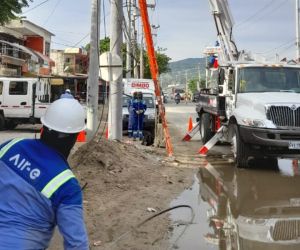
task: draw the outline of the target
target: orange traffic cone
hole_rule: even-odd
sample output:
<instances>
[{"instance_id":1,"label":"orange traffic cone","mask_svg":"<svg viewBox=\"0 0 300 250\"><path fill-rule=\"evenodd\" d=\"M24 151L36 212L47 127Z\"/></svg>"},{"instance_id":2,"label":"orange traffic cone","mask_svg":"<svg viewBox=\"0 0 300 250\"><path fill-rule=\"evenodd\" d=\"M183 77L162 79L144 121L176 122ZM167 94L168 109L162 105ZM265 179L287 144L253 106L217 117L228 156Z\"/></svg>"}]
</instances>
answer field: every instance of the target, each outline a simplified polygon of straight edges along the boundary
<instances>
[{"instance_id":1,"label":"orange traffic cone","mask_svg":"<svg viewBox=\"0 0 300 250\"><path fill-rule=\"evenodd\" d=\"M108 135L109 135L108 131L108 127L107 126L105 134L105 138L108 139Z\"/></svg>"},{"instance_id":2,"label":"orange traffic cone","mask_svg":"<svg viewBox=\"0 0 300 250\"><path fill-rule=\"evenodd\" d=\"M190 132L193 128L193 126L192 117L190 116L188 124L188 132Z\"/></svg>"},{"instance_id":3,"label":"orange traffic cone","mask_svg":"<svg viewBox=\"0 0 300 250\"><path fill-rule=\"evenodd\" d=\"M83 129L83 131L79 132L77 139L77 142L86 142L86 133Z\"/></svg>"}]
</instances>

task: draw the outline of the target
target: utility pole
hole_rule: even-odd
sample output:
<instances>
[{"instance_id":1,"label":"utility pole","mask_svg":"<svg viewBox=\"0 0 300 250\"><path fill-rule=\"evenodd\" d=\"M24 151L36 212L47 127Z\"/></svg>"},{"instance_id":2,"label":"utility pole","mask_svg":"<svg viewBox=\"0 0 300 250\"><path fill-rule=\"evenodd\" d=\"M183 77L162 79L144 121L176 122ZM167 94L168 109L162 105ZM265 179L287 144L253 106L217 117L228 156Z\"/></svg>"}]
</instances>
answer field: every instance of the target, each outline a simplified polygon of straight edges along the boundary
<instances>
[{"instance_id":1,"label":"utility pole","mask_svg":"<svg viewBox=\"0 0 300 250\"><path fill-rule=\"evenodd\" d=\"M299 0L296 0L296 51L297 49L296 56L296 60L299 64L300 54L300 39L299 41L300 37L299 24L300 17L299 16Z\"/></svg>"},{"instance_id":2,"label":"utility pole","mask_svg":"<svg viewBox=\"0 0 300 250\"><path fill-rule=\"evenodd\" d=\"M118 79L114 81L110 81L110 89L109 112L109 140L116 140L120 141L122 138L122 97L123 91L122 78L122 74ZM121 57L122 33L123 8L123 0L111 0L111 19L110 26L111 32L110 47L110 51L113 55L117 55Z\"/></svg>"},{"instance_id":3,"label":"utility pole","mask_svg":"<svg viewBox=\"0 0 300 250\"><path fill-rule=\"evenodd\" d=\"M137 37L136 24L137 10L138 12L137 7L136 0L130 0L132 3L132 46L133 64L133 72L134 78L138 78L138 68L137 51Z\"/></svg>"},{"instance_id":4,"label":"utility pole","mask_svg":"<svg viewBox=\"0 0 300 250\"><path fill-rule=\"evenodd\" d=\"M197 86L197 90L200 91L201 81L201 77L200 66L200 62L198 65L198 74L199 80Z\"/></svg>"},{"instance_id":5,"label":"utility pole","mask_svg":"<svg viewBox=\"0 0 300 250\"><path fill-rule=\"evenodd\" d=\"M92 0L91 26L91 35L90 46L89 61L89 65L87 85L87 141L91 141L97 131L98 123L98 96L99 88L98 84L99 80L99 40L100 26L99 22L100 18L100 12L101 0Z\"/></svg>"},{"instance_id":6,"label":"utility pole","mask_svg":"<svg viewBox=\"0 0 300 250\"><path fill-rule=\"evenodd\" d=\"M144 43L143 38L144 40L143 33L142 31L141 33L141 38L140 53L140 78L144 78Z\"/></svg>"},{"instance_id":7,"label":"utility pole","mask_svg":"<svg viewBox=\"0 0 300 250\"><path fill-rule=\"evenodd\" d=\"M132 31L131 27L132 17L132 1L130 0L128 2L128 34L126 48L127 53L126 56L126 78L131 78L131 65L132 61L131 58L132 48L131 50L132 45L131 41L132 37Z\"/></svg>"},{"instance_id":8,"label":"utility pole","mask_svg":"<svg viewBox=\"0 0 300 250\"><path fill-rule=\"evenodd\" d=\"M188 71L186 70L185 74L186 80L186 84L185 89L186 95L187 97L188 89Z\"/></svg>"}]
</instances>

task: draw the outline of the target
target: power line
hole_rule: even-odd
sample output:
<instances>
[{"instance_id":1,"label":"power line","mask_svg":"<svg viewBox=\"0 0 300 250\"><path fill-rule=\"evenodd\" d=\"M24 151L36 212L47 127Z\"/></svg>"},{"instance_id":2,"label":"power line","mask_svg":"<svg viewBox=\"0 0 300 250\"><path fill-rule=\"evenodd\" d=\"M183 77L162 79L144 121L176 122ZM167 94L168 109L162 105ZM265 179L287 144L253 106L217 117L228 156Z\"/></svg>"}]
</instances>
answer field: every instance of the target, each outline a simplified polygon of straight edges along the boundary
<instances>
[{"instance_id":1,"label":"power line","mask_svg":"<svg viewBox=\"0 0 300 250\"><path fill-rule=\"evenodd\" d=\"M37 5L32 8L27 10L28 11L26 11L21 14L25 14L35 9L48 2L49 1L51 0L46 0L41 3Z\"/></svg>"},{"instance_id":2,"label":"power line","mask_svg":"<svg viewBox=\"0 0 300 250\"><path fill-rule=\"evenodd\" d=\"M270 1L260 9L252 15L247 18L243 20L239 23L237 23L235 27L237 28L239 26L247 22L252 19L258 15L262 12L264 11L271 6L271 3L275 0L272 0Z\"/></svg>"},{"instance_id":3,"label":"power line","mask_svg":"<svg viewBox=\"0 0 300 250\"><path fill-rule=\"evenodd\" d=\"M260 17L253 21L256 22L257 22L264 18L266 15L272 13L272 14L277 10L284 4L285 4L287 0L283 0L283 1L279 3L280 4L274 6L274 4L272 7L274 8L272 8L265 13L266 14ZM235 28L239 28L243 25L236 25ZM252 26L252 28L256 26L252 24L251 28ZM271 7L271 5L269 6Z\"/></svg>"},{"instance_id":4,"label":"power line","mask_svg":"<svg viewBox=\"0 0 300 250\"><path fill-rule=\"evenodd\" d=\"M43 24L44 25L48 22L50 18L54 13L56 9L61 1L62 0L57 0L56 5L54 7L52 11L47 18Z\"/></svg>"},{"instance_id":5,"label":"power line","mask_svg":"<svg viewBox=\"0 0 300 250\"><path fill-rule=\"evenodd\" d=\"M90 34L90 33L86 34L85 36L72 46L73 47L75 47L88 37ZM99 37L98 35L97 37ZM98 40L99 40L99 39L98 38Z\"/></svg>"},{"instance_id":6,"label":"power line","mask_svg":"<svg viewBox=\"0 0 300 250\"><path fill-rule=\"evenodd\" d=\"M290 39L289 41L282 44L276 47L261 53L256 53L259 54L268 54L273 51L278 49L287 45L290 45L292 43L294 44L295 43L295 39L293 38L294 39Z\"/></svg>"}]
</instances>

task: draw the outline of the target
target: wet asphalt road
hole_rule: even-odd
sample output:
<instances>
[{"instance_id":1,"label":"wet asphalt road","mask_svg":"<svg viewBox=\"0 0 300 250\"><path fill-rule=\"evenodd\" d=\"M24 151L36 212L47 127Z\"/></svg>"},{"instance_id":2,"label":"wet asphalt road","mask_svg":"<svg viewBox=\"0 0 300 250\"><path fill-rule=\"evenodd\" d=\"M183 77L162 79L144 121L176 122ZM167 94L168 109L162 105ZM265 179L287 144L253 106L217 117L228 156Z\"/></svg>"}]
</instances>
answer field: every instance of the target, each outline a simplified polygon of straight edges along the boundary
<instances>
[{"instance_id":1,"label":"wet asphalt road","mask_svg":"<svg viewBox=\"0 0 300 250\"><path fill-rule=\"evenodd\" d=\"M270 249L300 249L300 173L299 159L270 159L250 161L250 169L238 169L233 164L229 145L217 145L209 153L208 157L197 165L192 165L197 169L193 186L185 191L171 203L171 206L182 204L189 204L193 209L195 216L192 225L186 225L191 219L191 212L187 209L176 209L171 215L174 230L171 239L171 249L249 249L261 250ZM186 104L182 103L178 105L170 104L166 108L169 124L175 124L184 136L187 129L187 123L189 116L196 118L195 109L195 104ZM182 143L174 141L173 143L180 146L175 153L180 154L180 149L190 150L190 161L195 160L198 150L201 146L200 137L196 136L191 142Z\"/></svg>"}]
</instances>

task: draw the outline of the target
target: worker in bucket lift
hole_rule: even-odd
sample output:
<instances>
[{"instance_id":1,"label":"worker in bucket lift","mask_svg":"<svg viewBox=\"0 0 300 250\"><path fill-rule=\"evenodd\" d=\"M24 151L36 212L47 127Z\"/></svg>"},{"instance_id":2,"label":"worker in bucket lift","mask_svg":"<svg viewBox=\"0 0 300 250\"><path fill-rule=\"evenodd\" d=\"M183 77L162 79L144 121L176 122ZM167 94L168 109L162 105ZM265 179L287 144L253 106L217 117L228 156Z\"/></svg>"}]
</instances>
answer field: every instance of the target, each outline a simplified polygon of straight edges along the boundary
<instances>
[{"instance_id":1,"label":"worker in bucket lift","mask_svg":"<svg viewBox=\"0 0 300 250\"><path fill-rule=\"evenodd\" d=\"M83 218L82 197L80 185L71 170L67 162L67 158L76 141L78 133L85 128L85 112L82 106L74 99L63 98L55 101L48 108L45 114L41 119L43 126L43 131L40 139L14 139L0 145L0 243L0 250L31 249L47 249L56 224L64 240L64 250L72 249L89 250L88 239Z\"/></svg>"},{"instance_id":2,"label":"worker in bucket lift","mask_svg":"<svg viewBox=\"0 0 300 250\"><path fill-rule=\"evenodd\" d=\"M136 97L137 95L137 98L133 103L134 118L133 129L133 138L135 141L138 137L141 141L143 138L143 130L144 114L147 108L145 101L143 100L143 96L142 92L137 92Z\"/></svg>"},{"instance_id":3,"label":"worker in bucket lift","mask_svg":"<svg viewBox=\"0 0 300 250\"><path fill-rule=\"evenodd\" d=\"M128 136L130 139L133 135L133 130L134 118L134 114L133 105L134 101L137 99L137 92L134 92L132 97L128 102L128 111L129 115L128 122Z\"/></svg>"},{"instance_id":4,"label":"worker in bucket lift","mask_svg":"<svg viewBox=\"0 0 300 250\"><path fill-rule=\"evenodd\" d=\"M66 89L64 93L59 97L62 98L67 98L72 99L75 97L71 94L71 90L70 89Z\"/></svg>"}]
</instances>

